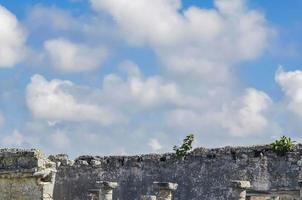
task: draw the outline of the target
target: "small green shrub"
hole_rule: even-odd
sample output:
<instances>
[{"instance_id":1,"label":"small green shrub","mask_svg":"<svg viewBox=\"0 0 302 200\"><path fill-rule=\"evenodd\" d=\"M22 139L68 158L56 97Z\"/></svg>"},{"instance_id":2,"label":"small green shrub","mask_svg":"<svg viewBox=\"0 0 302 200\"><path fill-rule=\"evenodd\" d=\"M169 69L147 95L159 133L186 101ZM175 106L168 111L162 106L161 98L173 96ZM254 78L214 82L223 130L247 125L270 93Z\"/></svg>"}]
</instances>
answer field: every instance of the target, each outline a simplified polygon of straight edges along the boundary
<instances>
[{"instance_id":1,"label":"small green shrub","mask_svg":"<svg viewBox=\"0 0 302 200\"><path fill-rule=\"evenodd\" d=\"M186 137L183 141L183 144L180 146L174 146L173 149L178 157L185 157L192 149L192 144L194 140L194 136L195 135L191 134L187 136Z\"/></svg>"},{"instance_id":2,"label":"small green shrub","mask_svg":"<svg viewBox=\"0 0 302 200\"><path fill-rule=\"evenodd\" d=\"M287 152L293 151L293 150L295 146L295 141L293 141L290 137L282 136L281 138L276 140L271 144L271 148L275 151L280 154L285 154Z\"/></svg>"}]
</instances>

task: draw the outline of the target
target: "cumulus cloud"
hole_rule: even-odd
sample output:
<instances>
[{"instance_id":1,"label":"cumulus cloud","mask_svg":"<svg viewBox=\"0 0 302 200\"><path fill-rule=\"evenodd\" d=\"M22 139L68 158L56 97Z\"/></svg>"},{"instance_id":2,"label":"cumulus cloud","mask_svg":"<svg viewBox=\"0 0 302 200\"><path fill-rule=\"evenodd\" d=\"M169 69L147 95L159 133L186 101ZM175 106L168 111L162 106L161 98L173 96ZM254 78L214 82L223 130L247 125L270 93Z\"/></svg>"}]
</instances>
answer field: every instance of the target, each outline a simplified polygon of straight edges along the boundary
<instances>
[{"instance_id":1,"label":"cumulus cloud","mask_svg":"<svg viewBox=\"0 0 302 200\"><path fill-rule=\"evenodd\" d=\"M186 108L180 109L175 109L170 112L167 118L168 119L167 123L172 127L176 127L186 132L195 132L199 130L209 130L208 134L220 135L224 132L224 136L242 137L260 135L264 133L264 131L270 128L269 111L273 103L269 96L264 92L251 88L245 90L244 94L231 100L225 100L222 105L221 109L207 108L202 107L193 109Z\"/></svg>"},{"instance_id":2,"label":"cumulus cloud","mask_svg":"<svg viewBox=\"0 0 302 200\"><path fill-rule=\"evenodd\" d=\"M158 109L166 106L171 107L187 105L195 100L183 96L174 83L165 81L160 76L152 76L147 78L143 76L135 65L131 65L126 69L127 75L125 79L117 74L113 74L105 75L101 88L90 88L78 86L69 81L55 79L48 82L42 75L34 75L27 87L27 105L35 117L45 119L49 122L57 122L61 120L70 121L92 121L107 125L117 122L125 121L124 116L152 109Z\"/></svg>"},{"instance_id":3,"label":"cumulus cloud","mask_svg":"<svg viewBox=\"0 0 302 200\"><path fill-rule=\"evenodd\" d=\"M223 108L222 115L223 118L222 123L223 127L225 127L231 135L236 136L241 136L241 137L252 134L253 135L261 133L268 126L269 122L267 118L267 114L269 109L272 104L272 101L269 96L265 93L252 88L247 88L244 95Z\"/></svg>"},{"instance_id":4,"label":"cumulus cloud","mask_svg":"<svg viewBox=\"0 0 302 200\"><path fill-rule=\"evenodd\" d=\"M302 117L302 109L301 111L302 105L302 72L301 70L291 71L285 72L281 66L277 72L276 71L275 79L276 81L280 86L285 95L286 99L286 103L287 107L291 112L296 114L297 116Z\"/></svg>"},{"instance_id":5,"label":"cumulus cloud","mask_svg":"<svg viewBox=\"0 0 302 200\"><path fill-rule=\"evenodd\" d=\"M45 7L41 5L35 5L28 10L28 16L27 14L26 24L30 31L35 34L36 32L47 31L55 32L59 31L76 30L79 26L72 16L70 12L54 7Z\"/></svg>"},{"instance_id":6,"label":"cumulus cloud","mask_svg":"<svg viewBox=\"0 0 302 200\"><path fill-rule=\"evenodd\" d=\"M47 40L44 44L44 48L48 57L51 62L51 65L56 68L63 71L68 72L76 72L87 71L92 70L100 66L104 61L107 56L107 50L102 47L92 47L85 44L77 43L72 42L66 39L59 38L57 39Z\"/></svg>"},{"instance_id":7,"label":"cumulus cloud","mask_svg":"<svg viewBox=\"0 0 302 200\"><path fill-rule=\"evenodd\" d=\"M269 96L263 92L249 87L239 97L233 94L230 98L221 98L214 107L212 101L218 96L208 97L187 94L185 89L172 81L168 81L159 76L153 76L145 77L136 65L128 61L122 64L119 73L106 75L101 86L96 88L77 85L70 81L56 79L48 81L40 75L35 75L27 87L27 104L34 117L45 121L45 126L52 128L65 126L74 128L76 123L69 122L93 122L93 126L86 124L82 134L97 131L101 137L111 142L117 138L126 138L130 141L141 141L136 144L146 141L146 137L151 138L146 144L154 151L166 150L173 139L181 139L181 133L194 132L197 136L209 134L227 138L239 138L252 136L258 138L263 138L263 133L270 128L271 124L268 113L273 103ZM68 137L68 127L67 131L50 133L50 139L55 142L58 138L62 138L62 147L68 144L71 146L73 139ZM200 130L209 130L204 133L198 133ZM123 145L131 146L129 143ZM209 139L213 144L218 145ZM152 134L158 132L162 134ZM164 143L167 148L163 148ZM171 135L172 131L175 136Z\"/></svg>"},{"instance_id":8,"label":"cumulus cloud","mask_svg":"<svg viewBox=\"0 0 302 200\"><path fill-rule=\"evenodd\" d=\"M146 44L152 47L164 64L166 68L173 72L180 74L193 74L202 75L209 80L214 79L219 80L228 78L228 68L232 65L241 61L253 59L259 55L267 46L269 36L272 31L261 12L254 10L250 10L245 7L244 1L240 0L219 0L215 1L215 8L211 9L205 9L192 6L182 11L181 0L170 0L166 1L158 0L151 1L145 0L134 0L130 2L123 0L91 0L93 8L98 11L108 13L130 43L137 45L141 45ZM216 73L218 69L221 73ZM217 79L217 74L220 74Z\"/></svg>"},{"instance_id":9,"label":"cumulus cloud","mask_svg":"<svg viewBox=\"0 0 302 200\"><path fill-rule=\"evenodd\" d=\"M184 9L180 0L91 0L92 5L101 15L77 16L54 7L50 8L38 6L30 10L27 23L31 32L41 40L45 57L53 67L64 72L82 72L96 69L102 65L108 53L102 46L105 40L106 47L110 47L106 41L119 51L116 45L110 43L114 33L119 32L118 41L126 48L131 46L151 48L160 60L160 67L165 66L159 75L144 75L134 63L126 62L121 65L118 72L105 75L99 86L90 87L76 84L70 81L56 79L48 80L40 75L34 75L27 87L26 94L27 106L34 116L33 121L38 124L27 129L33 132L45 132L49 141L43 145L53 146L54 143L58 143L58 149L68 147L75 148L78 143L90 144L89 151L99 152L100 141L105 152L117 152L123 149L131 153L137 153L141 150L150 151L170 150L177 140L183 139L183 133L196 132L196 138L203 138L201 144L227 145L226 139L241 139L245 137L263 138L262 134L270 124L267 113L270 109L272 102L269 96L263 92L250 88L245 90L240 84L232 84L233 79L230 68L243 61L254 59L262 53L267 46L272 29L267 22L263 13L248 8L244 0L216 0L213 8L203 8L192 6ZM110 14L114 23L107 18L104 13ZM124 39L127 43L120 42L120 38ZM108 28L110 33L106 35L102 31L108 32ZM216 137L223 138L220 142Z\"/></svg>"},{"instance_id":10,"label":"cumulus cloud","mask_svg":"<svg viewBox=\"0 0 302 200\"><path fill-rule=\"evenodd\" d=\"M174 85L179 95L176 102L174 101L175 106L167 107L162 110L162 118L168 125L167 131L182 132L194 132L198 130L208 130L209 134L228 137L246 137L257 134L261 135L271 125L268 119L267 113L273 103L269 96L263 92L251 88L245 89L234 84L232 69L241 62L257 58L269 46L269 38L274 35L274 31L261 11L250 9L244 0L215 0L213 8L204 8L193 6L184 9L180 0L169 0L165 1L159 0L152 1L144 0L134 0L130 2L125 0L91 0L92 7L97 11L107 13L120 31L122 36L130 45L139 46L147 46L153 49L169 75L168 78L174 80ZM163 75L164 80L168 77Z\"/></svg>"},{"instance_id":11,"label":"cumulus cloud","mask_svg":"<svg viewBox=\"0 0 302 200\"><path fill-rule=\"evenodd\" d=\"M128 2L124 0L104 1L92 0L92 5L96 10L108 12L114 19L118 24L131 42L137 43L152 42L156 42L169 43L174 42L178 35L178 31L174 32L172 27L177 27L178 25L182 25L182 18L175 11L180 8L180 1L171 0L165 1L156 0L151 3L145 0L141 1L134 1Z\"/></svg>"},{"instance_id":12,"label":"cumulus cloud","mask_svg":"<svg viewBox=\"0 0 302 200\"><path fill-rule=\"evenodd\" d=\"M12 67L18 63L24 58L25 54L25 46L26 36L25 32L19 23L17 19L14 14L13 14L4 7L0 5L0 25L1 23L0 30L0 68L3 67Z\"/></svg>"},{"instance_id":13,"label":"cumulus cloud","mask_svg":"<svg viewBox=\"0 0 302 200\"><path fill-rule=\"evenodd\" d=\"M124 79L120 76L116 74L110 74L104 77L103 86L101 93L101 96L104 96L104 98L108 98L106 102L111 102L111 104L115 104L116 106L135 105L134 110L141 110L166 106L173 106L185 104L185 101L190 101L189 99L182 95L177 86L174 82L166 81L162 77L158 76L154 76L146 77L140 73L139 69L136 65L130 64L124 65L124 69L127 73L127 77ZM119 91L117 92L111 92L113 91Z\"/></svg>"},{"instance_id":14,"label":"cumulus cloud","mask_svg":"<svg viewBox=\"0 0 302 200\"><path fill-rule=\"evenodd\" d=\"M148 144L151 148L153 152L154 150L156 152L161 150L162 148L162 146L158 140L154 138L153 138L149 140Z\"/></svg>"},{"instance_id":15,"label":"cumulus cloud","mask_svg":"<svg viewBox=\"0 0 302 200\"><path fill-rule=\"evenodd\" d=\"M116 111L110 108L100 106L95 104L91 104L84 102L79 102L77 98L71 92L73 85L73 83L69 81L56 80L48 81L41 75L34 75L31 79L31 83L27 87L27 104L29 108L35 117L44 119L49 120L58 120L75 122L88 121L97 122L103 125L109 125L119 121L119 122L124 120L122 116Z\"/></svg>"},{"instance_id":16,"label":"cumulus cloud","mask_svg":"<svg viewBox=\"0 0 302 200\"><path fill-rule=\"evenodd\" d=\"M245 9L245 4L246 0L230 0L232 1L224 0L217 0L214 2L216 6L221 12L222 13L228 15L237 15L242 13L246 8Z\"/></svg>"},{"instance_id":17,"label":"cumulus cloud","mask_svg":"<svg viewBox=\"0 0 302 200\"><path fill-rule=\"evenodd\" d=\"M64 72L79 72L95 70L96 68L101 67L108 56L109 48L117 45L121 43L120 38L118 44L111 44L117 39L116 35L112 29L112 24L105 19L97 15L85 12L81 13L82 14L72 12L75 10L64 9L54 6L44 6L41 4L32 6L28 9L26 18L23 23L24 23L31 38L34 38L36 44L43 44L32 46L28 53L26 61L28 65L41 67L42 66L53 67L58 70Z\"/></svg>"},{"instance_id":18,"label":"cumulus cloud","mask_svg":"<svg viewBox=\"0 0 302 200\"><path fill-rule=\"evenodd\" d=\"M112 28L112 24L105 19L99 16L84 12L80 14L78 12L74 13L74 10L64 9L54 6L43 6L42 4L38 4L33 6L28 9L27 15L24 23L32 37L35 37L35 41L42 41L51 38L63 37L76 39L75 38L84 40L94 44L109 41L115 36L115 32Z\"/></svg>"}]
</instances>

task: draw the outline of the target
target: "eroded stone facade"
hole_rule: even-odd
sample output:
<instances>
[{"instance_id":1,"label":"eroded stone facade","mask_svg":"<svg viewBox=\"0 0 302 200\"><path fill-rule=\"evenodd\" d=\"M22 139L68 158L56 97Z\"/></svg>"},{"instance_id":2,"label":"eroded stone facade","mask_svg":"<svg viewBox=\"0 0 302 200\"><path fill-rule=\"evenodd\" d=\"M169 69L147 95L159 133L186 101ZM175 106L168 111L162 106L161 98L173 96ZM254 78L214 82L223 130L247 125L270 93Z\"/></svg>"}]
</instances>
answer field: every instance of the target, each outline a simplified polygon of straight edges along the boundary
<instances>
[{"instance_id":1,"label":"eroded stone facade","mask_svg":"<svg viewBox=\"0 0 302 200\"><path fill-rule=\"evenodd\" d=\"M85 199L88 190L97 187L95 183L99 180L118 182L119 186L115 190L113 194L113 200L139 200L142 195L156 195L152 182L169 182L178 184L177 190L173 194L173 200L232 200L231 180L236 180L249 181L251 186L248 195L256 191L265 192L267 197L260 196L257 198L270 198L277 191L295 195L295 199L299 193L299 180L302 180L302 146L298 144L295 151L282 155L278 155L268 146L240 147L229 147L213 149L208 149L200 148L196 149L188 156L184 159L179 159L174 154L131 156L111 156L107 157L91 156L79 156L74 162L68 161L60 161L60 163L66 163L59 166L56 180L54 196L56 200L64 199L69 200L81 200Z\"/></svg>"},{"instance_id":2,"label":"eroded stone facade","mask_svg":"<svg viewBox=\"0 0 302 200\"><path fill-rule=\"evenodd\" d=\"M53 193L55 177L56 170L55 167L55 163L52 162L45 158L41 152L37 150L28 150L26 151L14 149L4 149L0 151L0 199L3 200L53 200Z\"/></svg>"},{"instance_id":3,"label":"eroded stone facade","mask_svg":"<svg viewBox=\"0 0 302 200\"><path fill-rule=\"evenodd\" d=\"M51 156L46 160L40 151L0 150L0 200L34 200L38 199L71 200L99 200L103 198L117 200L161 199L186 200L231 200L235 199L258 200L296 200L301 198L302 174L302 145L297 145L295 150L284 155L278 155L268 146L242 147L229 147L214 149L208 149L200 148L196 149L184 159L180 159L174 154L130 156L111 156L107 157L91 156L81 156L73 161L63 154Z\"/></svg>"}]
</instances>

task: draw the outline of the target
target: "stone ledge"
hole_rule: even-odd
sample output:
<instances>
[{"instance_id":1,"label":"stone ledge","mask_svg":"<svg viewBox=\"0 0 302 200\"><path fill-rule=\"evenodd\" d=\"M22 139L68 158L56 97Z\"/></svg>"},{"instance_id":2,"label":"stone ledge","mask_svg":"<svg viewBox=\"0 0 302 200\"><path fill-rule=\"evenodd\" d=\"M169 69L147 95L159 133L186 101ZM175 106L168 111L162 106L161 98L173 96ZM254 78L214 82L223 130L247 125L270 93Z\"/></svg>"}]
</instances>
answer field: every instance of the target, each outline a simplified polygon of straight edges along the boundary
<instances>
[{"instance_id":1,"label":"stone ledge","mask_svg":"<svg viewBox=\"0 0 302 200\"><path fill-rule=\"evenodd\" d=\"M168 190L175 191L177 189L178 185L179 184L167 182L154 182L153 184L155 188L162 190Z\"/></svg>"},{"instance_id":2,"label":"stone ledge","mask_svg":"<svg viewBox=\"0 0 302 200\"><path fill-rule=\"evenodd\" d=\"M245 189L250 188L251 186L250 182L248 181L233 180L232 182L231 180L231 186L232 188Z\"/></svg>"}]
</instances>

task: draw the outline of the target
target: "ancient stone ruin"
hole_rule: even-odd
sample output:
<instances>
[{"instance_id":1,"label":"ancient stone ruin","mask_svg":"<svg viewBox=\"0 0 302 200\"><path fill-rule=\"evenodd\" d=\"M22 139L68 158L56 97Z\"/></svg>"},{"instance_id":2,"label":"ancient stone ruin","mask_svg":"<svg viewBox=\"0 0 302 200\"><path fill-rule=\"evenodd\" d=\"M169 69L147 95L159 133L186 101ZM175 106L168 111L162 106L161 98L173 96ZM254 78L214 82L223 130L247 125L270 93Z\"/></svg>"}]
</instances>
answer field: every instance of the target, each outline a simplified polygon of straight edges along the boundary
<instances>
[{"instance_id":1,"label":"ancient stone ruin","mask_svg":"<svg viewBox=\"0 0 302 200\"><path fill-rule=\"evenodd\" d=\"M4 149L0 151L0 200L36 200L40 199L47 200L53 200L53 195L54 185L56 170L55 163L51 162L47 159L45 159L43 155L40 151L32 150L27 151L11 149L11 150Z\"/></svg>"},{"instance_id":2,"label":"ancient stone ruin","mask_svg":"<svg viewBox=\"0 0 302 200\"><path fill-rule=\"evenodd\" d=\"M0 200L7 200L173 200L265 200L269 199L282 200L302 200L302 145L297 145L293 152L289 152L284 155L279 155L268 146L240 147L229 147L213 149L198 148L182 160L172 153L159 155L154 154L137 156L111 156L107 157L91 156L80 156L73 161L63 154L46 157L38 150L0 149Z\"/></svg>"}]
</instances>

